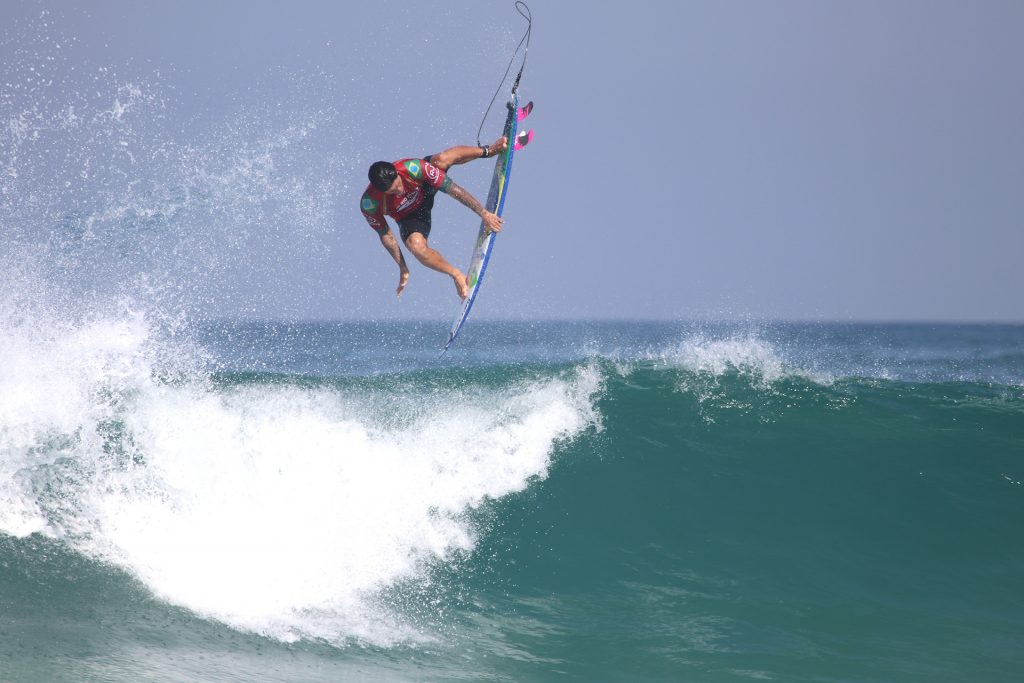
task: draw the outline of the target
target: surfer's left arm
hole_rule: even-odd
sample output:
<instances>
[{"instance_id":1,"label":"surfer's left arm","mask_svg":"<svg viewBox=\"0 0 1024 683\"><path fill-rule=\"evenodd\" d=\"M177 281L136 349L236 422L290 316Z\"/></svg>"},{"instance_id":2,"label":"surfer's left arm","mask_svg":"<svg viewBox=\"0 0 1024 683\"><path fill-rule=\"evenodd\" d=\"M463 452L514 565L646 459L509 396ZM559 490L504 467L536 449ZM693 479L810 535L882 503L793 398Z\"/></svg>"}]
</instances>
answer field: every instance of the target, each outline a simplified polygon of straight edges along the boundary
<instances>
[{"instance_id":1,"label":"surfer's left arm","mask_svg":"<svg viewBox=\"0 0 1024 683\"><path fill-rule=\"evenodd\" d=\"M500 232L503 222L502 218L491 212L486 211L479 201L463 188L446 176L443 184L440 189L467 207L482 218L488 229L493 232Z\"/></svg>"}]
</instances>

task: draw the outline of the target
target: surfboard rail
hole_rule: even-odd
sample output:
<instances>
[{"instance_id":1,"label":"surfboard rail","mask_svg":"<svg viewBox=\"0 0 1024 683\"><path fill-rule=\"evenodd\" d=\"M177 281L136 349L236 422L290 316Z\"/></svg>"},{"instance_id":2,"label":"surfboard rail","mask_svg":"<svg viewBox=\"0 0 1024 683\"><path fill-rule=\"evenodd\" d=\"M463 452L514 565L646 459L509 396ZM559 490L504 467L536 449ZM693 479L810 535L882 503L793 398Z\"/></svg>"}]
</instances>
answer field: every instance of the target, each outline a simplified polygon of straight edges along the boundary
<instances>
[{"instance_id":1,"label":"surfboard rail","mask_svg":"<svg viewBox=\"0 0 1024 683\"><path fill-rule=\"evenodd\" d=\"M518 123L532 111L532 102L521 110L518 104L518 96L514 91L507 105L508 111L503 131L508 143L505 149L497 157L485 208L489 212L502 216L510 180L513 160L517 147L517 137ZM469 291L451 328L448 339L442 350L442 354L448 350L459 334L471 310L484 277L497 234L489 231L485 223L482 221L466 275Z\"/></svg>"}]
</instances>

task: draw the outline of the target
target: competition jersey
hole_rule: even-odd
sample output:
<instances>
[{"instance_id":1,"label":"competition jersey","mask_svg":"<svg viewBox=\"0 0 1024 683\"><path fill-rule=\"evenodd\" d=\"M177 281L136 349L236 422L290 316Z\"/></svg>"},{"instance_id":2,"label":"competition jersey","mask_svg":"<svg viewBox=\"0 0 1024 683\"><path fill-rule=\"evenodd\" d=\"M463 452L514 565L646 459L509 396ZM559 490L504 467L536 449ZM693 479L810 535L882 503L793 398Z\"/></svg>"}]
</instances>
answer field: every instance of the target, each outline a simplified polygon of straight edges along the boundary
<instances>
[{"instance_id":1,"label":"competition jersey","mask_svg":"<svg viewBox=\"0 0 1024 683\"><path fill-rule=\"evenodd\" d=\"M368 186L360 201L360 208L370 227L381 234L388 228L384 216L389 215L399 221L415 212L428 198L428 189L441 190L447 176L444 171L430 163L418 158L410 158L393 162L397 172L402 179L405 192L395 195L388 195L372 186Z\"/></svg>"}]
</instances>

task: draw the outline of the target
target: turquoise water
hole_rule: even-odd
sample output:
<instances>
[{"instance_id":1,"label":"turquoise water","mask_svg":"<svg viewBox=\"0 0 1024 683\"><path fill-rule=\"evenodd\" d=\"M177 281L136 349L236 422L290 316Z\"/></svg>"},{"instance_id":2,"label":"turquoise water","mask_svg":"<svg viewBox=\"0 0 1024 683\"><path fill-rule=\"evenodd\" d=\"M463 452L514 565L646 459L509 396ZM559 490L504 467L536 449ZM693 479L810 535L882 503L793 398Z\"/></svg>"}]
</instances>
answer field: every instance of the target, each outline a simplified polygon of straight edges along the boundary
<instances>
[{"instance_id":1,"label":"turquoise water","mask_svg":"<svg viewBox=\"0 0 1024 683\"><path fill-rule=\"evenodd\" d=\"M1024 482L1024 326L472 322L452 354L439 358L446 323L207 324L173 340L141 317L124 316L37 334L37 327L5 326L3 345L9 362L0 378L0 681L549 681L1013 681L1024 667L1024 546L1020 543Z\"/></svg>"}]
</instances>

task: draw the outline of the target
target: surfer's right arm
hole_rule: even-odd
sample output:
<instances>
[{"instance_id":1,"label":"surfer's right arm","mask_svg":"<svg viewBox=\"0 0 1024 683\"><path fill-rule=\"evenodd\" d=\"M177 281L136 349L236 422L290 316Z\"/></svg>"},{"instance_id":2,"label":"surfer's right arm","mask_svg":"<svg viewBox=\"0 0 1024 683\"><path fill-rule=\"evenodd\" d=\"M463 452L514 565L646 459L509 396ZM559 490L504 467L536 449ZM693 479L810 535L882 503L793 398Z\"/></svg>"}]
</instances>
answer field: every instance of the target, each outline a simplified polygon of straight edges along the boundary
<instances>
[{"instance_id":1,"label":"surfer's right arm","mask_svg":"<svg viewBox=\"0 0 1024 683\"><path fill-rule=\"evenodd\" d=\"M396 295L401 295L408 281L410 274L404 258L404 255L382 212L380 204L367 193L363 197L361 201L361 212L371 228L377 233L382 244L386 250L399 267L400 273L399 284L396 290Z\"/></svg>"},{"instance_id":2,"label":"surfer's right arm","mask_svg":"<svg viewBox=\"0 0 1024 683\"><path fill-rule=\"evenodd\" d=\"M399 266L400 274L399 284L396 290L396 295L401 296L410 276L410 273L405 261L404 256L393 233L389 228L385 227L384 232L378 232L381 243Z\"/></svg>"}]
</instances>

